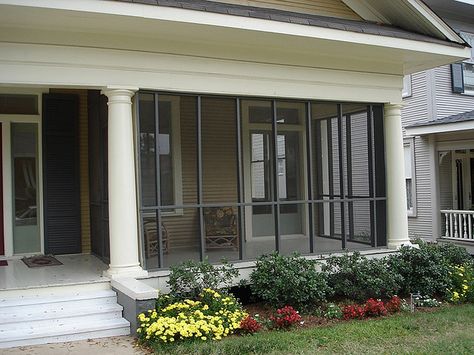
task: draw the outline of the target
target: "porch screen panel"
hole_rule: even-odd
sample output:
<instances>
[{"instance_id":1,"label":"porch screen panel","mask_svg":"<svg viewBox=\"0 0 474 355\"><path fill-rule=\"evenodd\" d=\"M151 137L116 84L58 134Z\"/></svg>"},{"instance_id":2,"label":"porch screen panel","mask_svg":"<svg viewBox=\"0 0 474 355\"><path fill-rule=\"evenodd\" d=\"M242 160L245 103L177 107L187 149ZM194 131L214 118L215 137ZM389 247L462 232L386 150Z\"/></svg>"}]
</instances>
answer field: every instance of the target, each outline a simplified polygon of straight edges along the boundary
<instances>
[{"instance_id":1,"label":"porch screen panel","mask_svg":"<svg viewBox=\"0 0 474 355\"><path fill-rule=\"evenodd\" d=\"M200 247L199 228L198 208L184 208L183 205L195 205L197 201L197 112L196 97L172 95L159 95L155 93L140 93L139 100L139 124L142 219L142 233L144 241L144 253L147 264L147 269L153 269L170 266L169 262L174 262L182 258L200 260ZM160 235L162 248L159 248Z\"/></svg>"},{"instance_id":2,"label":"porch screen panel","mask_svg":"<svg viewBox=\"0 0 474 355\"><path fill-rule=\"evenodd\" d=\"M347 216L346 220L347 240L346 248L352 250L360 250L370 248L374 237L371 215L371 203L370 199L372 195L373 177L371 176L372 162L373 153L372 148L373 144L371 143L372 135L370 106L363 104L342 104L342 115L345 126L344 132L345 136L346 178L346 196L349 200L346 205Z\"/></svg>"},{"instance_id":3,"label":"porch screen panel","mask_svg":"<svg viewBox=\"0 0 474 355\"><path fill-rule=\"evenodd\" d=\"M383 127L383 106L376 105L285 100L161 94L143 91L140 95L139 128L143 244L148 269L167 267L185 260L209 258L212 263L224 258L231 260L251 260L276 250L284 255L297 251L303 254L336 252L345 249L359 250L386 244L385 225L385 171Z\"/></svg>"},{"instance_id":4,"label":"porch screen panel","mask_svg":"<svg viewBox=\"0 0 474 355\"><path fill-rule=\"evenodd\" d=\"M341 193L340 160L339 127L340 123L339 116L339 105L334 103L316 103L311 105L312 151L313 182L314 208L314 252L321 253L339 251L342 249L341 220L341 212L343 205L340 201L342 197Z\"/></svg>"},{"instance_id":5,"label":"porch screen panel","mask_svg":"<svg viewBox=\"0 0 474 355\"><path fill-rule=\"evenodd\" d=\"M239 239L241 234L238 225L239 218L237 205L238 201L238 188L237 121L237 109L236 100L231 98L202 97L201 104L202 150L202 177L203 203L208 206L203 207L204 237L204 253L210 261L217 262L224 258L228 260L239 260Z\"/></svg>"},{"instance_id":6,"label":"porch screen panel","mask_svg":"<svg viewBox=\"0 0 474 355\"><path fill-rule=\"evenodd\" d=\"M304 202L308 199L307 189L306 158L306 151L305 138L307 107L305 102L285 101L276 101L277 143L277 167L278 189L278 198L280 209L280 231L281 235L279 248L281 253L290 254L296 251L306 255L310 253L309 231L307 226L308 210L308 203Z\"/></svg>"}]
</instances>

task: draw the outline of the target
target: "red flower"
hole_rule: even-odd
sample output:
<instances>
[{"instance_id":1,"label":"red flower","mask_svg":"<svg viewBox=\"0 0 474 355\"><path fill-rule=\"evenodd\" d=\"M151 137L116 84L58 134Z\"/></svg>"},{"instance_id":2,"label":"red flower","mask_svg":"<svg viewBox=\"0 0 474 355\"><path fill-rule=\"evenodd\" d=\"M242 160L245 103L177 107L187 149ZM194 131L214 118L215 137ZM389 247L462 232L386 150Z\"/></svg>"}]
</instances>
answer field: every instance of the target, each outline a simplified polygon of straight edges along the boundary
<instances>
[{"instance_id":1,"label":"red flower","mask_svg":"<svg viewBox=\"0 0 474 355\"><path fill-rule=\"evenodd\" d=\"M397 296L393 296L385 305L386 310L390 313L396 313L400 311L401 307L401 299Z\"/></svg>"},{"instance_id":2,"label":"red flower","mask_svg":"<svg viewBox=\"0 0 474 355\"><path fill-rule=\"evenodd\" d=\"M248 316L242 320L240 326L240 331L245 334L252 334L258 332L261 328L262 327L260 323L250 316Z\"/></svg>"},{"instance_id":3,"label":"red flower","mask_svg":"<svg viewBox=\"0 0 474 355\"><path fill-rule=\"evenodd\" d=\"M383 316L387 314L387 311L382 301L373 299L374 298L370 298L366 303L364 308L365 314L368 317L374 317Z\"/></svg>"},{"instance_id":4,"label":"red flower","mask_svg":"<svg viewBox=\"0 0 474 355\"><path fill-rule=\"evenodd\" d=\"M301 321L301 317L297 311L293 307L289 306L285 306L284 308L278 309L274 315L270 317L274 327L278 329L290 328L292 326L300 322Z\"/></svg>"},{"instance_id":5,"label":"red flower","mask_svg":"<svg viewBox=\"0 0 474 355\"><path fill-rule=\"evenodd\" d=\"M345 320L354 319L363 319L365 315L365 311L364 307L355 304L351 305L347 305L342 308L343 317Z\"/></svg>"}]
</instances>

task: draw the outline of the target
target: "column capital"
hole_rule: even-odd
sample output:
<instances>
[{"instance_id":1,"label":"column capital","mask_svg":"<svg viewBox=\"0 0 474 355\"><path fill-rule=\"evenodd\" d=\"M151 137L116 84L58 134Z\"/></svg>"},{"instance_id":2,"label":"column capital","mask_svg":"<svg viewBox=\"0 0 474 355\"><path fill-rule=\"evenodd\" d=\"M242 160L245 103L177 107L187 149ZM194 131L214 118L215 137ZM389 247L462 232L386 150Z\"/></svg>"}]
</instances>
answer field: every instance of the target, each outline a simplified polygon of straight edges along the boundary
<instances>
[{"instance_id":1,"label":"column capital","mask_svg":"<svg viewBox=\"0 0 474 355\"><path fill-rule=\"evenodd\" d=\"M400 115L400 112L404 105L401 103L386 103L384 106L385 115L393 115L395 114Z\"/></svg>"},{"instance_id":2,"label":"column capital","mask_svg":"<svg viewBox=\"0 0 474 355\"><path fill-rule=\"evenodd\" d=\"M115 103L120 103L131 104L131 99L139 89L135 87L109 86L103 89L102 89L101 93L108 97L108 104Z\"/></svg>"}]
</instances>

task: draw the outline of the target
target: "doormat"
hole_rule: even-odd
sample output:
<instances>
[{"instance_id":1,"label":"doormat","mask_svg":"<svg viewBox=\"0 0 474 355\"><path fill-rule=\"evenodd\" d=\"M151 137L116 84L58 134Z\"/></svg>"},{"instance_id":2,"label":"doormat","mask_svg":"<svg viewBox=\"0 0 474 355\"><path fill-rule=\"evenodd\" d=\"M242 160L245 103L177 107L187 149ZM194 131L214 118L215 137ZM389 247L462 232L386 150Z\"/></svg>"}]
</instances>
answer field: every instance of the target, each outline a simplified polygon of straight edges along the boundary
<instances>
[{"instance_id":1,"label":"doormat","mask_svg":"<svg viewBox=\"0 0 474 355\"><path fill-rule=\"evenodd\" d=\"M62 263L54 257L52 256L35 256L31 257L26 257L22 258L22 261L30 268L49 266L62 265Z\"/></svg>"},{"instance_id":2,"label":"doormat","mask_svg":"<svg viewBox=\"0 0 474 355\"><path fill-rule=\"evenodd\" d=\"M0 266L8 266L8 262L5 260L0 260Z\"/></svg>"}]
</instances>

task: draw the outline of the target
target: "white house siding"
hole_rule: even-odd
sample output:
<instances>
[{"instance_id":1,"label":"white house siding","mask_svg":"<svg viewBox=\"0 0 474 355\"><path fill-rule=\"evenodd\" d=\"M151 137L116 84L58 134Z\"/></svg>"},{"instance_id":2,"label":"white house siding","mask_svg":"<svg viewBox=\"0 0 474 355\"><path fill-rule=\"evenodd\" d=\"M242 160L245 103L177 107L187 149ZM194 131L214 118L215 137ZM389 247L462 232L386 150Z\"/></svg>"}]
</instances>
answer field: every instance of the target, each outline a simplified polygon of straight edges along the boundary
<instances>
[{"instance_id":1,"label":"white house siding","mask_svg":"<svg viewBox=\"0 0 474 355\"><path fill-rule=\"evenodd\" d=\"M453 93L451 87L451 73L450 66L443 66L435 69L436 91L436 118L441 118L468 111L474 110L474 96Z\"/></svg>"},{"instance_id":2,"label":"white house siding","mask_svg":"<svg viewBox=\"0 0 474 355\"><path fill-rule=\"evenodd\" d=\"M451 70L449 65L412 75L412 96L404 99L405 106L402 111L402 122L404 127L417 123L445 117L459 113L474 110L474 96L453 93L451 85ZM415 137L416 200L417 212L416 217L409 217L409 233L411 237L436 238L440 236L433 236L433 221L431 201L431 185L433 170L430 164L430 153L428 141L428 136L424 137ZM452 195L451 158L449 154L441 162L439 169L440 203L440 208L452 208ZM454 141L473 138L472 134L453 133L449 135L436 136L436 141ZM443 231L443 224L441 219L441 231Z\"/></svg>"},{"instance_id":3,"label":"white house siding","mask_svg":"<svg viewBox=\"0 0 474 355\"><path fill-rule=\"evenodd\" d=\"M416 187L416 215L408 218L409 226L409 234L411 237L432 238L432 225L430 184L432 173L430 169L428 139L417 136L414 140ZM402 123L404 127L420 122L423 122L431 119L428 113L432 110L428 92L428 86L431 79L430 72L421 72L412 75L412 96L408 97L404 99L404 106L402 110Z\"/></svg>"}]
</instances>

